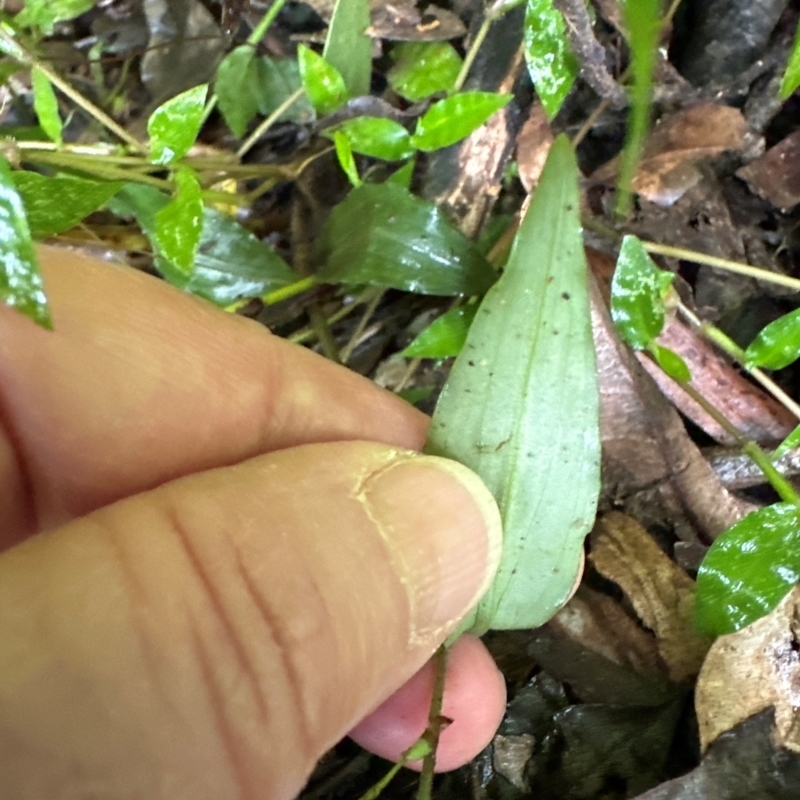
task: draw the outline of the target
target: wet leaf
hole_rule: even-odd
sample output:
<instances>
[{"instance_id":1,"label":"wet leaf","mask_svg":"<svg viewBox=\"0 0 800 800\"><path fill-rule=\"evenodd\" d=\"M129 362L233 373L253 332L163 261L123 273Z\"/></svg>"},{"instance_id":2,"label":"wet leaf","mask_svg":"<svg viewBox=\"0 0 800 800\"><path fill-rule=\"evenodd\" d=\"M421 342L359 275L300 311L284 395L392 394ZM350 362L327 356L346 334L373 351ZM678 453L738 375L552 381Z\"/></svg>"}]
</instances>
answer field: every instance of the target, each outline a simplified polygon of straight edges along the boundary
<instances>
[{"instance_id":1,"label":"wet leaf","mask_svg":"<svg viewBox=\"0 0 800 800\"><path fill-rule=\"evenodd\" d=\"M789 451L799 446L800 446L800 424L792 430L792 431L780 444L771 455L771 459L775 461L786 455Z\"/></svg>"},{"instance_id":2,"label":"wet leaf","mask_svg":"<svg viewBox=\"0 0 800 800\"><path fill-rule=\"evenodd\" d=\"M654 342L651 342L648 347L649 350L662 370L670 377L679 382L686 383L691 382L692 376L688 366L681 356L672 350Z\"/></svg>"},{"instance_id":3,"label":"wet leaf","mask_svg":"<svg viewBox=\"0 0 800 800\"><path fill-rule=\"evenodd\" d=\"M583 541L594 520L600 482L598 386L589 312L586 265L579 217L578 168L569 142L562 134L553 145L538 188L522 222L504 273L484 298L437 405L426 446L427 452L454 458L477 472L491 489L501 509L504 529L504 555L493 585L465 626L478 633L493 629L537 627L552 617L568 599L582 571Z\"/></svg>"},{"instance_id":4,"label":"wet leaf","mask_svg":"<svg viewBox=\"0 0 800 800\"><path fill-rule=\"evenodd\" d=\"M401 186L389 182L377 185L365 184L351 192L344 202L335 207L325 226L318 249L318 257L324 264L318 275L321 281L328 283L365 284L401 289L410 292L436 295L481 294L491 285L495 277L492 268L471 242L452 226L435 206L412 195Z\"/></svg>"},{"instance_id":5,"label":"wet leaf","mask_svg":"<svg viewBox=\"0 0 800 800\"><path fill-rule=\"evenodd\" d=\"M256 89L257 77L257 67L254 48L249 45L243 45L231 51L223 60L218 67L215 85L219 108L226 122L236 137L241 138L246 131L248 125L259 110L259 101Z\"/></svg>"},{"instance_id":6,"label":"wet leaf","mask_svg":"<svg viewBox=\"0 0 800 800\"><path fill-rule=\"evenodd\" d=\"M339 71L314 51L304 45L299 45L298 50L298 59L300 75L307 94L316 111L323 115L331 113L340 107L348 98L348 93L343 77Z\"/></svg>"},{"instance_id":7,"label":"wet leaf","mask_svg":"<svg viewBox=\"0 0 800 800\"><path fill-rule=\"evenodd\" d=\"M60 116L58 102L53 86L48 77L39 68L35 68L31 71L34 108L40 125L50 140L58 144L63 143L63 122Z\"/></svg>"},{"instance_id":8,"label":"wet leaf","mask_svg":"<svg viewBox=\"0 0 800 800\"><path fill-rule=\"evenodd\" d=\"M658 49L658 40L660 29L660 0L625 0L623 7L631 58L630 66L634 84L630 95L631 105L626 139L621 156L617 205L618 213L627 214L630 203L631 183L641 157L648 130L653 79Z\"/></svg>"},{"instance_id":9,"label":"wet leaf","mask_svg":"<svg viewBox=\"0 0 800 800\"><path fill-rule=\"evenodd\" d=\"M779 503L758 510L748 515L720 536L710 548L698 571L696 621L701 630L719 635L736 631L748 625L771 611L800 580L800 509L793 504Z\"/></svg>"},{"instance_id":10,"label":"wet leaf","mask_svg":"<svg viewBox=\"0 0 800 800\"><path fill-rule=\"evenodd\" d=\"M353 150L348 137L343 131L339 130L334 133L334 142L337 159L342 169L347 176L351 184L356 187L362 183L353 154Z\"/></svg>"},{"instance_id":11,"label":"wet leaf","mask_svg":"<svg viewBox=\"0 0 800 800\"><path fill-rule=\"evenodd\" d=\"M26 218L22 200L14 184L10 167L5 159L0 158L0 297L5 304L15 308L43 327L53 328L36 252Z\"/></svg>"},{"instance_id":12,"label":"wet leaf","mask_svg":"<svg viewBox=\"0 0 800 800\"><path fill-rule=\"evenodd\" d=\"M158 253L154 264L167 281L181 289L203 297L225 308L241 298L258 297L288 285L299 279L283 259L232 218L213 209L205 208L203 214L203 227L193 271L190 276ZM142 229L152 240L155 232L157 212L169 203L169 197L153 187L129 184L112 200L111 207L119 216L134 216Z\"/></svg>"},{"instance_id":13,"label":"wet leaf","mask_svg":"<svg viewBox=\"0 0 800 800\"><path fill-rule=\"evenodd\" d=\"M528 0L526 10L524 29L524 53L529 72L539 98L549 118L552 119L559 111L570 91L579 72L579 64L571 50L563 16L554 6L553 0Z\"/></svg>"},{"instance_id":14,"label":"wet leaf","mask_svg":"<svg viewBox=\"0 0 800 800\"><path fill-rule=\"evenodd\" d=\"M638 238L627 234L623 240L611 287L611 315L618 330L625 341L636 350L645 349L661 332L665 318L664 300L674 278L672 273L659 269L649 256Z\"/></svg>"},{"instance_id":15,"label":"wet leaf","mask_svg":"<svg viewBox=\"0 0 800 800\"><path fill-rule=\"evenodd\" d=\"M352 151L363 155L388 161L400 161L410 157L414 153L414 149L411 145L411 138L407 130L399 123L386 118L377 117L361 116L346 121L336 129L348 139Z\"/></svg>"},{"instance_id":16,"label":"wet leaf","mask_svg":"<svg viewBox=\"0 0 800 800\"><path fill-rule=\"evenodd\" d=\"M31 233L34 238L41 238L60 233L73 227L107 203L125 184L121 182L93 181L66 175L48 177L29 171L15 171L13 175L13 180L23 200Z\"/></svg>"},{"instance_id":17,"label":"wet leaf","mask_svg":"<svg viewBox=\"0 0 800 800\"><path fill-rule=\"evenodd\" d=\"M458 355L463 348L470 327L478 308L477 303L469 306L453 309L440 316L416 337L401 354L407 357L432 358L445 358Z\"/></svg>"},{"instance_id":18,"label":"wet leaf","mask_svg":"<svg viewBox=\"0 0 800 800\"><path fill-rule=\"evenodd\" d=\"M747 368L760 367L772 370L781 369L793 363L800 355L800 309L796 309L774 321L761 330L745 351Z\"/></svg>"},{"instance_id":19,"label":"wet leaf","mask_svg":"<svg viewBox=\"0 0 800 800\"><path fill-rule=\"evenodd\" d=\"M372 42L365 32L370 23L370 0L336 0L325 43L323 55L327 62L337 69L343 78L347 93L352 97L368 95L370 87L372 52Z\"/></svg>"},{"instance_id":20,"label":"wet leaf","mask_svg":"<svg viewBox=\"0 0 800 800\"><path fill-rule=\"evenodd\" d=\"M73 19L91 9L95 4L95 0L25 0L23 8L15 18L15 23L20 26L37 28L46 34L51 34L54 26L57 22Z\"/></svg>"},{"instance_id":21,"label":"wet leaf","mask_svg":"<svg viewBox=\"0 0 800 800\"><path fill-rule=\"evenodd\" d=\"M455 48L447 42L403 42L394 47L391 54L394 63L386 75L390 86L400 96L412 102L417 102L439 92L450 92L459 73L463 62Z\"/></svg>"},{"instance_id":22,"label":"wet leaf","mask_svg":"<svg viewBox=\"0 0 800 800\"><path fill-rule=\"evenodd\" d=\"M450 146L463 139L483 124L496 112L502 108L512 99L513 95L474 91L461 93L434 103L428 111L419 119L411 142L414 147L427 152Z\"/></svg>"},{"instance_id":23,"label":"wet leaf","mask_svg":"<svg viewBox=\"0 0 800 800\"><path fill-rule=\"evenodd\" d=\"M202 125L208 88L208 84L202 84L186 91L168 100L153 112L148 121L147 129L149 134L151 151L150 156L152 163L165 165L170 164L186 155L196 141Z\"/></svg>"},{"instance_id":24,"label":"wet leaf","mask_svg":"<svg viewBox=\"0 0 800 800\"><path fill-rule=\"evenodd\" d=\"M389 182L394 183L406 189L410 189L414 174L416 158L412 158L408 162L391 174L387 180Z\"/></svg>"},{"instance_id":25,"label":"wet leaf","mask_svg":"<svg viewBox=\"0 0 800 800\"><path fill-rule=\"evenodd\" d=\"M157 213L155 220L154 240L162 256L187 275L191 274L195 257L200 241L203 223L203 208L202 189L197 176L193 170L186 168L176 170L174 177L177 187L176 193L172 200Z\"/></svg>"},{"instance_id":26,"label":"wet leaf","mask_svg":"<svg viewBox=\"0 0 800 800\"><path fill-rule=\"evenodd\" d=\"M779 96L784 99L788 98L800 85L800 23L799 23L790 54L789 59L779 90Z\"/></svg>"}]
</instances>

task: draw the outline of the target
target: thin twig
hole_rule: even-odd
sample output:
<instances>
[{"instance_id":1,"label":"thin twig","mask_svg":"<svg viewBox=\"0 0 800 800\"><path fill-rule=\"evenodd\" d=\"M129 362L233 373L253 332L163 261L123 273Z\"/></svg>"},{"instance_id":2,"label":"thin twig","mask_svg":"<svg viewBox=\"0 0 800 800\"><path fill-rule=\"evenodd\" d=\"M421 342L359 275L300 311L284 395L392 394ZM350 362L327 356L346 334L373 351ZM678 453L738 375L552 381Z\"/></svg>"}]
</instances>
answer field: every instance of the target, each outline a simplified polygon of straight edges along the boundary
<instances>
[{"instance_id":1,"label":"thin twig","mask_svg":"<svg viewBox=\"0 0 800 800\"><path fill-rule=\"evenodd\" d=\"M429 714L428 728L426 732L426 737L431 749L429 754L425 757L416 796L417 800L431 800L436 760L436 752L441 731L447 721L441 716L447 671L447 663L448 651L446 645L441 645L434 656L434 683L432 699Z\"/></svg>"},{"instance_id":2,"label":"thin twig","mask_svg":"<svg viewBox=\"0 0 800 800\"><path fill-rule=\"evenodd\" d=\"M378 290L373 298L368 304L360 320L346 345L340 350L340 357L342 364L347 364L355 349L370 320L374 314L380 302L385 294L385 290Z\"/></svg>"},{"instance_id":3,"label":"thin twig","mask_svg":"<svg viewBox=\"0 0 800 800\"><path fill-rule=\"evenodd\" d=\"M264 120L258 126L241 146L236 154L238 159L243 158L273 124L298 100L302 97L305 92L305 87L300 87L285 100Z\"/></svg>"}]
</instances>

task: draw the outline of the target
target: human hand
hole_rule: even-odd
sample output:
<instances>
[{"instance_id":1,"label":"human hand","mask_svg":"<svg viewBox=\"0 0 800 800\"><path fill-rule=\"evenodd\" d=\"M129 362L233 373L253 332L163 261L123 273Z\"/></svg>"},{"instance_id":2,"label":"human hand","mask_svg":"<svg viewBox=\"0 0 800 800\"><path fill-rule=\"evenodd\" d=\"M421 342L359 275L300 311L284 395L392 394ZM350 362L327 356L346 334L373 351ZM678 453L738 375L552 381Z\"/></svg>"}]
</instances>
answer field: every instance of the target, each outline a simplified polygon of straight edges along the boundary
<instances>
[{"instance_id":1,"label":"human hand","mask_svg":"<svg viewBox=\"0 0 800 800\"><path fill-rule=\"evenodd\" d=\"M493 577L499 556L499 517L488 492L465 467L412 454L423 442L428 418L370 382L271 335L255 323L225 314L148 276L47 248L41 256L56 332L43 331L14 310L0 306L0 551L0 790L0 796L17 799L71 796L290 798L300 789L319 755L360 722L353 738L386 757L397 758L424 729L432 672L424 664ZM443 712L456 721L442 733L439 767L451 768L469 760L489 741L503 713L504 681L480 642L465 637L452 650Z\"/></svg>"}]
</instances>

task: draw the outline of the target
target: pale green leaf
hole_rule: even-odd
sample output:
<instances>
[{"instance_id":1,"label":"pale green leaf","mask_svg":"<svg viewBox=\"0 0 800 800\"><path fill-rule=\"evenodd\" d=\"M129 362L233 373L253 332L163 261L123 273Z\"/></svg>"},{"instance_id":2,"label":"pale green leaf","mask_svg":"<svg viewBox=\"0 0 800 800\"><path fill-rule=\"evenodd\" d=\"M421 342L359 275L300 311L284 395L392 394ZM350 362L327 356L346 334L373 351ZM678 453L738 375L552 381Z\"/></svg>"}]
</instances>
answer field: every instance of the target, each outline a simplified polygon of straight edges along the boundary
<instances>
[{"instance_id":1,"label":"pale green leaf","mask_svg":"<svg viewBox=\"0 0 800 800\"><path fill-rule=\"evenodd\" d=\"M792 431L780 444L771 455L771 459L775 461L781 458L791 450L799 446L800 446L800 425L797 425Z\"/></svg>"},{"instance_id":2,"label":"pale green leaf","mask_svg":"<svg viewBox=\"0 0 800 800\"><path fill-rule=\"evenodd\" d=\"M691 373L687 364L679 354L668 348L658 344L655 342L651 342L648 347L656 361L661 368L668 376L681 383L687 383L691 381Z\"/></svg>"},{"instance_id":3,"label":"pale green leaf","mask_svg":"<svg viewBox=\"0 0 800 800\"><path fill-rule=\"evenodd\" d=\"M761 330L745 351L747 368L762 367L771 370L782 369L790 365L800 357L800 309L795 309L774 321Z\"/></svg>"},{"instance_id":4,"label":"pale green leaf","mask_svg":"<svg viewBox=\"0 0 800 800\"><path fill-rule=\"evenodd\" d=\"M171 201L156 214L155 223L154 240L162 256L187 275L191 274L202 233L204 208L202 196L202 189L196 173L192 170L184 167L177 170L174 175L177 188L175 195Z\"/></svg>"},{"instance_id":5,"label":"pale green leaf","mask_svg":"<svg viewBox=\"0 0 800 800\"><path fill-rule=\"evenodd\" d=\"M323 115L331 113L340 107L348 98L348 91L340 71L315 51L301 44L298 48L298 59L300 76L307 95L316 111Z\"/></svg>"},{"instance_id":6,"label":"pale green leaf","mask_svg":"<svg viewBox=\"0 0 800 800\"><path fill-rule=\"evenodd\" d=\"M147 129L150 137L151 163L167 165L183 157L195 143L204 119L208 84L203 84L192 88L168 100L153 112L148 121Z\"/></svg>"},{"instance_id":7,"label":"pale green leaf","mask_svg":"<svg viewBox=\"0 0 800 800\"><path fill-rule=\"evenodd\" d=\"M356 187L362 183L354 157L350 141L345 133L339 130L334 133L334 144L338 162L348 178L351 184Z\"/></svg>"},{"instance_id":8,"label":"pale green leaf","mask_svg":"<svg viewBox=\"0 0 800 800\"><path fill-rule=\"evenodd\" d=\"M779 90L779 94L782 99L787 99L800 85L800 24L799 22L790 54L788 63Z\"/></svg>"},{"instance_id":9,"label":"pale green leaf","mask_svg":"<svg viewBox=\"0 0 800 800\"><path fill-rule=\"evenodd\" d=\"M54 25L59 22L73 19L91 9L95 4L95 0L24 0L23 7L19 14L15 17L15 23L21 27L39 28L44 34L52 33Z\"/></svg>"},{"instance_id":10,"label":"pale green leaf","mask_svg":"<svg viewBox=\"0 0 800 800\"><path fill-rule=\"evenodd\" d=\"M53 86L46 74L38 68L34 68L31 73L32 81L34 108L41 127L49 138L57 144L63 144L63 122L60 116L58 102Z\"/></svg>"},{"instance_id":11,"label":"pale green leaf","mask_svg":"<svg viewBox=\"0 0 800 800\"><path fill-rule=\"evenodd\" d=\"M370 87L372 52L372 40L364 34L370 23L370 0L336 0L325 43L323 55L327 62L337 69L342 76L349 96L356 97L369 94Z\"/></svg>"},{"instance_id":12,"label":"pale green leaf","mask_svg":"<svg viewBox=\"0 0 800 800\"><path fill-rule=\"evenodd\" d=\"M388 72L386 77L393 90L402 97L412 102L417 102L439 92L450 92L462 67L462 58L449 42L402 42L395 46L391 54L394 63Z\"/></svg>"},{"instance_id":13,"label":"pale green leaf","mask_svg":"<svg viewBox=\"0 0 800 800\"><path fill-rule=\"evenodd\" d=\"M346 121L336 128L337 132L343 133L349 141L352 151L359 154L388 161L400 161L410 157L414 153L414 149L411 145L411 138L408 132L401 124L390 119L379 117L361 116Z\"/></svg>"},{"instance_id":14,"label":"pale green leaf","mask_svg":"<svg viewBox=\"0 0 800 800\"><path fill-rule=\"evenodd\" d=\"M599 401L594 350L590 323L586 265L581 230L577 164L569 141L562 135L556 140L502 276L484 298L437 405L425 451L459 460L479 474L498 500L504 524L503 558L493 585L467 623L476 634L487 630L536 627L550 619L569 598L582 569L584 537L593 525L600 484Z\"/></svg>"},{"instance_id":15,"label":"pale green leaf","mask_svg":"<svg viewBox=\"0 0 800 800\"><path fill-rule=\"evenodd\" d=\"M402 355L408 357L431 358L444 358L456 356L462 351L468 332L478 308L477 303L469 306L452 309L439 317L424 330L402 351Z\"/></svg>"}]
</instances>

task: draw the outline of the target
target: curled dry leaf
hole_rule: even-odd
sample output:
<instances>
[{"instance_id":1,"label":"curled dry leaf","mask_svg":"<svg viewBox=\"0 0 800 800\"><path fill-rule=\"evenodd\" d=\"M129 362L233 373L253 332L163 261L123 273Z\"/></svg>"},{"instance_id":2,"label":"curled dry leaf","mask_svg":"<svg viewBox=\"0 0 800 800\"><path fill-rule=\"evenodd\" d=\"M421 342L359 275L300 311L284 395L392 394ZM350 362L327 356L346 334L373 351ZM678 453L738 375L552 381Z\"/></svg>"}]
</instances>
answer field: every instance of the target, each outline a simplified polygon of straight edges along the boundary
<instances>
[{"instance_id":1,"label":"curled dry leaf","mask_svg":"<svg viewBox=\"0 0 800 800\"><path fill-rule=\"evenodd\" d=\"M546 113L540 103L536 102L532 105L528 116L521 129L517 138L517 160L520 180L527 193L532 193L538 182L545 164L554 136Z\"/></svg>"},{"instance_id":2,"label":"curled dry leaf","mask_svg":"<svg viewBox=\"0 0 800 800\"><path fill-rule=\"evenodd\" d=\"M693 164L699 160L717 156L727 150L741 150L746 144L747 124L741 112L728 106L706 103L661 118L647 140L641 161L632 182L632 190L653 203L668 206L676 202L686 191L699 182L701 174ZM591 179L605 183L615 177L620 159L615 158L595 172Z\"/></svg>"},{"instance_id":3,"label":"curled dry leaf","mask_svg":"<svg viewBox=\"0 0 800 800\"><path fill-rule=\"evenodd\" d=\"M755 160L738 170L736 175L747 182L750 189L783 211L788 211L800 202L800 131L795 131Z\"/></svg>"},{"instance_id":4,"label":"curled dry leaf","mask_svg":"<svg viewBox=\"0 0 800 800\"><path fill-rule=\"evenodd\" d=\"M695 701L702 746L704 750L724 732L764 710L774 707L775 721L774 734L779 745L800 754L800 587L793 590L772 612L737 633L719 637L710 649L697 682Z\"/></svg>"},{"instance_id":5,"label":"curled dry leaf","mask_svg":"<svg viewBox=\"0 0 800 800\"><path fill-rule=\"evenodd\" d=\"M612 512L599 519L593 534L590 560L601 575L618 584L625 593L643 623L654 632L660 653L667 666L670 678L677 682L689 679L698 673L712 640L695 634L693 623L695 592L694 581L664 553L647 531L632 518L618 512Z\"/></svg>"}]
</instances>

